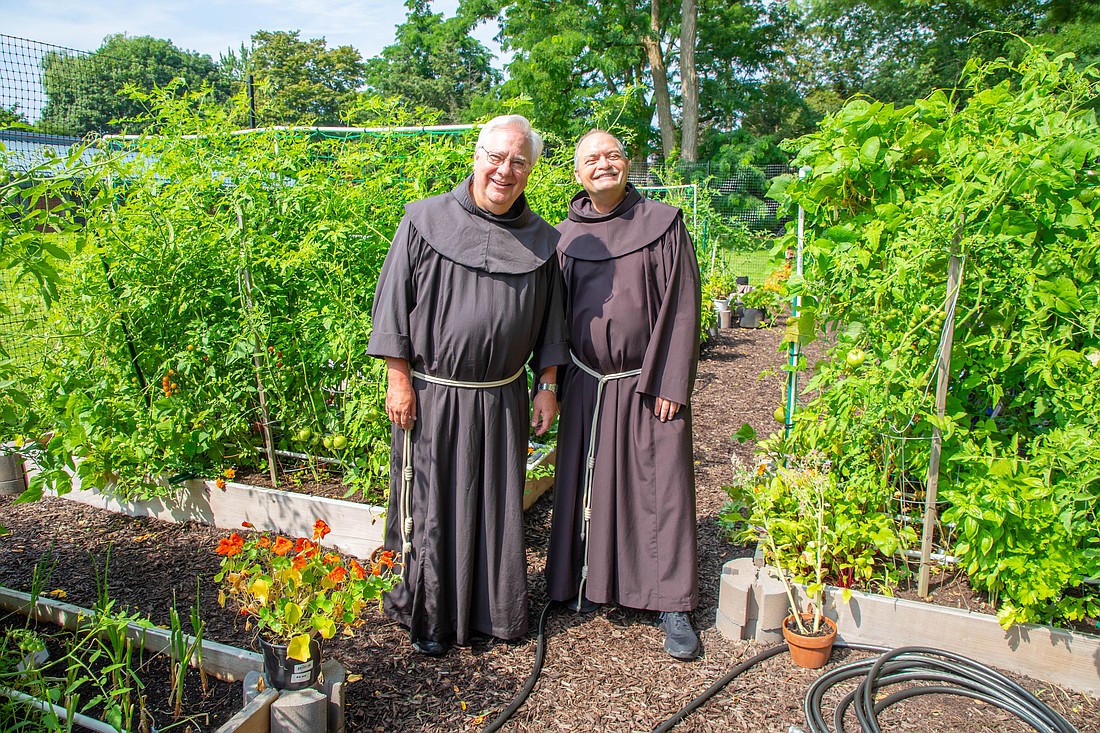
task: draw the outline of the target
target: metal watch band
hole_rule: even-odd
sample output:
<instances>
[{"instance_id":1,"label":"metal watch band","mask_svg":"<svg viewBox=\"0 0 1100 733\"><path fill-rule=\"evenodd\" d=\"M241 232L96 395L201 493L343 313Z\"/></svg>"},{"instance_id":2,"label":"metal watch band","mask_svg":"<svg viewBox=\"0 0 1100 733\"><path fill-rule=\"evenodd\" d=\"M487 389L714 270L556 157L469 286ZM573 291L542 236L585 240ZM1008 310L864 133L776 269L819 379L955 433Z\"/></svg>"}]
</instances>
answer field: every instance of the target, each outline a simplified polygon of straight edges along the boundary
<instances>
[{"instance_id":1,"label":"metal watch band","mask_svg":"<svg viewBox=\"0 0 1100 733\"><path fill-rule=\"evenodd\" d=\"M544 390L552 392L556 395L558 391L558 385L555 383L539 383L537 388L540 390Z\"/></svg>"}]
</instances>

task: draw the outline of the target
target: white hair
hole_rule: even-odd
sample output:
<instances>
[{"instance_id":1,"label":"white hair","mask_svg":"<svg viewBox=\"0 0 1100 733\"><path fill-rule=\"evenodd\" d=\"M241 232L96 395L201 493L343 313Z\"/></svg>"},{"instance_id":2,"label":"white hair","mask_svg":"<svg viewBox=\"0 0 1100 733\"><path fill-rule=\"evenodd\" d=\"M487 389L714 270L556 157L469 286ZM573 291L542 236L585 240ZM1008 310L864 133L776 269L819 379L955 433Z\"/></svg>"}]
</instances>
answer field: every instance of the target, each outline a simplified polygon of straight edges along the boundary
<instances>
[{"instance_id":1,"label":"white hair","mask_svg":"<svg viewBox=\"0 0 1100 733\"><path fill-rule=\"evenodd\" d=\"M490 120L481 127L477 142L477 147L484 147L485 139L496 129L509 128L518 130L526 136L531 150L531 166L535 164L540 156L543 146L543 139L532 127L529 121L521 115L515 114L497 116Z\"/></svg>"}]
</instances>

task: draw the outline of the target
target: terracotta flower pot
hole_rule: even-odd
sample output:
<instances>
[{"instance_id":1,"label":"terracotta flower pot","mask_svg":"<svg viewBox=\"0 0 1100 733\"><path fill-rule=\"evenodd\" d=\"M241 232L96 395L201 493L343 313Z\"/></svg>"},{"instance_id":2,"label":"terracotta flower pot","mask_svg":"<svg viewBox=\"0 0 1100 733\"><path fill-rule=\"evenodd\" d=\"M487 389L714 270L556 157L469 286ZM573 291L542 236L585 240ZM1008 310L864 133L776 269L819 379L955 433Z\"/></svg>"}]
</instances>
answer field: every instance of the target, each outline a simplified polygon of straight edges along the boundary
<instances>
[{"instance_id":1,"label":"terracotta flower pot","mask_svg":"<svg viewBox=\"0 0 1100 733\"><path fill-rule=\"evenodd\" d=\"M274 644L260 638L260 644L263 655L263 670L268 683L273 688L283 690L299 690L313 687L317 682L321 666L321 646L316 638L311 639L309 644L310 658L306 663L287 657L287 646Z\"/></svg>"},{"instance_id":2,"label":"terracotta flower pot","mask_svg":"<svg viewBox=\"0 0 1100 733\"><path fill-rule=\"evenodd\" d=\"M823 626L822 630L828 632L817 636L804 636L799 633L793 614L784 619L782 626L782 633L787 642L792 660L797 666L810 669L817 669L823 667L829 660L837 632L835 621L822 617ZM805 612L801 617L805 626L813 625L813 615Z\"/></svg>"}]
</instances>

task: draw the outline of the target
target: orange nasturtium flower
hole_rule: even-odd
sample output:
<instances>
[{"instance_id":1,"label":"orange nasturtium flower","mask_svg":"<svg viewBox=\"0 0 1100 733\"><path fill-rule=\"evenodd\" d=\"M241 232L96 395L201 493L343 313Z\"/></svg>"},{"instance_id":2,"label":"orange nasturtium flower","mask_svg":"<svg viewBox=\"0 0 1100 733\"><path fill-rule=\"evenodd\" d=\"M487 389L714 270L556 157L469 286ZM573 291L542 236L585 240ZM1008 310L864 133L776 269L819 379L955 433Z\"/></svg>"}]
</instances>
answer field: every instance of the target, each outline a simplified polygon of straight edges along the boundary
<instances>
[{"instance_id":1,"label":"orange nasturtium flower","mask_svg":"<svg viewBox=\"0 0 1100 733\"><path fill-rule=\"evenodd\" d=\"M305 553L313 547L313 544L307 539L303 537L299 537L295 542L294 549L295 554Z\"/></svg>"},{"instance_id":2,"label":"orange nasturtium flower","mask_svg":"<svg viewBox=\"0 0 1100 733\"><path fill-rule=\"evenodd\" d=\"M272 550L275 555L284 556L287 554L293 549L294 545L288 538L280 536L276 540Z\"/></svg>"},{"instance_id":3,"label":"orange nasturtium flower","mask_svg":"<svg viewBox=\"0 0 1100 733\"><path fill-rule=\"evenodd\" d=\"M254 524L246 520L241 523L242 527L252 529L250 528L254 528Z\"/></svg>"},{"instance_id":4,"label":"orange nasturtium flower","mask_svg":"<svg viewBox=\"0 0 1100 733\"><path fill-rule=\"evenodd\" d=\"M347 570L342 566L338 566L333 568L328 577L333 583L338 584L342 582L346 578Z\"/></svg>"},{"instance_id":5,"label":"orange nasturtium flower","mask_svg":"<svg viewBox=\"0 0 1100 733\"><path fill-rule=\"evenodd\" d=\"M292 560L292 567L296 570L301 570L305 567L307 563L307 559L302 555L296 555Z\"/></svg>"},{"instance_id":6,"label":"orange nasturtium flower","mask_svg":"<svg viewBox=\"0 0 1100 733\"><path fill-rule=\"evenodd\" d=\"M225 478L232 480L235 476L235 469L229 466L224 472Z\"/></svg>"},{"instance_id":7,"label":"orange nasturtium flower","mask_svg":"<svg viewBox=\"0 0 1100 733\"><path fill-rule=\"evenodd\" d=\"M257 545L261 548L265 549L271 546L271 542L270 538L266 535L262 535L257 541Z\"/></svg>"},{"instance_id":8,"label":"orange nasturtium flower","mask_svg":"<svg viewBox=\"0 0 1100 733\"><path fill-rule=\"evenodd\" d=\"M314 539L318 540L322 539L331 532L331 528L324 520L319 518L315 523L313 535Z\"/></svg>"},{"instance_id":9,"label":"orange nasturtium flower","mask_svg":"<svg viewBox=\"0 0 1100 733\"><path fill-rule=\"evenodd\" d=\"M340 555L333 553L326 553L323 557L323 561L325 564L334 565L340 561Z\"/></svg>"},{"instance_id":10,"label":"orange nasturtium flower","mask_svg":"<svg viewBox=\"0 0 1100 733\"><path fill-rule=\"evenodd\" d=\"M244 539L238 534L234 532L229 538L222 538L219 542L216 552L220 555L231 557L241 552L244 544Z\"/></svg>"},{"instance_id":11,"label":"orange nasturtium flower","mask_svg":"<svg viewBox=\"0 0 1100 733\"><path fill-rule=\"evenodd\" d=\"M356 560L352 559L350 562L351 572L354 578L358 580L364 579L366 575L366 569Z\"/></svg>"},{"instance_id":12,"label":"orange nasturtium flower","mask_svg":"<svg viewBox=\"0 0 1100 733\"><path fill-rule=\"evenodd\" d=\"M216 487L219 489L225 489L226 483L225 479L221 477L218 477L215 482Z\"/></svg>"},{"instance_id":13,"label":"orange nasturtium flower","mask_svg":"<svg viewBox=\"0 0 1100 733\"><path fill-rule=\"evenodd\" d=\"M380 554L379 563L388 569L393 569L395 562L395 552L392 550L386 550Z\"/></svg>"}]
</instances>

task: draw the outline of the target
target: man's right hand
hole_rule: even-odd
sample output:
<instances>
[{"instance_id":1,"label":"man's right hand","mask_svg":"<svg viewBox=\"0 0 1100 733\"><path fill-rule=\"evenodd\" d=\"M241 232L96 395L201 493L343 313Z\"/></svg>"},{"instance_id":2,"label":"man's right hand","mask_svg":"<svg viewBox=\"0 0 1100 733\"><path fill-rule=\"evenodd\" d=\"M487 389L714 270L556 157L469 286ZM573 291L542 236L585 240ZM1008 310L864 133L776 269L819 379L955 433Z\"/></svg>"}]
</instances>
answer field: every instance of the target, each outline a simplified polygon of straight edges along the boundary
<instances>
[{"instance_id":1,"label":"man's right hand","mask_svg":"<svg viewBox=\"0 0 1100 733\"><path fill-rule=\"evenodd\" d=\"M416 397L411 382L411 369L409 363L401 359L387 357L387 378L386 411L390 420L400 428L407 430L412 429L416 416Z\"/></svg>"}]
</instances>

